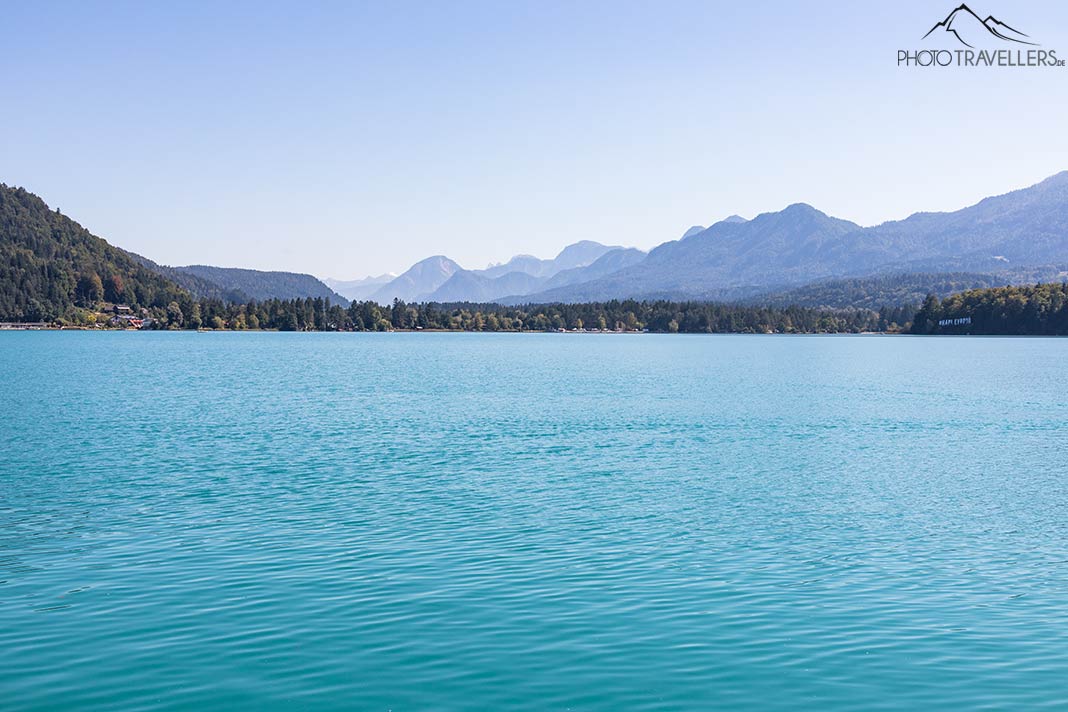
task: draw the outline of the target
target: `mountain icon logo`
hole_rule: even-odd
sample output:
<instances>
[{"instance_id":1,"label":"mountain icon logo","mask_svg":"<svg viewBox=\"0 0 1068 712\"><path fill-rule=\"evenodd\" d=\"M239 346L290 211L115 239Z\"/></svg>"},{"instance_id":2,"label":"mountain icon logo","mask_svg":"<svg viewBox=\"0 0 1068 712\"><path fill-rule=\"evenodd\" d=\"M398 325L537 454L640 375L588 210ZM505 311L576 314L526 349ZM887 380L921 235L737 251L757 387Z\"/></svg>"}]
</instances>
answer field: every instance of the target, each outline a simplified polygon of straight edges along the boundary
<instances>
[{"instance_id":1,"label":"mountain icon logo","mask_svg":"<svg viewBox=\"0 0 1068 712\"><path fill-rule=\"evenodd\" d=\"M935 24L922 39L925 39L940 30L950 34L963 45L970 48L994 38L1002 41L1034 46L1038 46L1028 35L1015 29L991 15L982 19L964 3L956 8L943 20Z\"/></svg>"}]
</instances>

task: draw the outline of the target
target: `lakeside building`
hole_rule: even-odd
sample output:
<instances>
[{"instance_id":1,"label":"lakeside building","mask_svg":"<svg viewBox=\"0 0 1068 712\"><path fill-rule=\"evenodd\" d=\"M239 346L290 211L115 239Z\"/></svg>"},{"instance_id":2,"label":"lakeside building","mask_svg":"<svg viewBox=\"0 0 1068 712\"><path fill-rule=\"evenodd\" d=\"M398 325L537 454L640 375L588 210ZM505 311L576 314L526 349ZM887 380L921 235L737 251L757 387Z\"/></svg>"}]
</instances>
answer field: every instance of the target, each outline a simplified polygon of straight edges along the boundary
<instances>
[{"instance_id":1,"label":"lakeside building","mask_svg":"<svg viewBox=\"0 0 1068 712\"><path fill-rule=\"evenodd\" d=\"M145 324L145 320L141 318L125 314L118 314L109 319L109 324L116 327L142 329Z\"/></svg>"}]
</instances>

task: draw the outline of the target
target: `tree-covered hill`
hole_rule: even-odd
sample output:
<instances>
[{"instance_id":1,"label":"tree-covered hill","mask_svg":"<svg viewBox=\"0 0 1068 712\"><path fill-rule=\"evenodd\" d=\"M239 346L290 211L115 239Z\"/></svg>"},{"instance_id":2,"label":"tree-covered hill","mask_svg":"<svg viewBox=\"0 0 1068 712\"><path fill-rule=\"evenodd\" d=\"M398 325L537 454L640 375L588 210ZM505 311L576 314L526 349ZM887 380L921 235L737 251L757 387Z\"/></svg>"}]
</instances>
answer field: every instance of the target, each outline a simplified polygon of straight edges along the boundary
<instances>
[{"instance_id":1,"label":"tree-covered hill","mask_svg":"<svg viewBox=\"0 0 1068 712\"><path fill-rule=\"evenodd\" d=\"M913 334L1034 335L1068 335L1068 283L970 290L941 300L933 294L928 296L915 316L912 328Z\"/></svg>"},{"instance_id":2,"label":"tree-covered hill","mask_svg":"<svg viewBox=\"0 0 1068 712\"><path fill-rule=\"evenodd\" d=\"M95 236L76 222L47 206L43 200L24 189L0 184L0 321L52 321L80 307L91 307L102 301L125 303L135 307L165 307L176 299L189 297L182 288L144 266L124 251Z\"/></svg>"},{"instance_id":3,"label":"tree-covered hill","mask_svg":"<svg viewBox=\"0 0 1068 712\"><path fill-rule=\"evenodd\" d=\"M141 264L191 293L196 299L211 300L219 300L229 303L241 303L250 301L250 296L237 289L228 288L180 268L161 265L143 256L133 253L127 253Z\"/></svg>"},{"instance_id":4,"label":"tree-covered hill","mask_svg":"<svg viewBox=\"0 0 1068 712\"><path fill-rule=\"evenodd\" d=\"M841 308L845 306L877 309L886 305L920 304L927 294L933 293L942 298L953 293L970 289L1005 285L1005 280L991 275L960 273L940 274L898 274L867 277L826 280L787 290L762 294L743 300L744 303L754 303L776 306L796 305L800 306Z\"/></svg>"},{"instance_id":5,"label":"tree-covered hill","mask_svg":"<svg viewBox=\"0 0 1068 712\"><path fill-rule=\"evenodd\" d=\"M300 273L276 271L265 271L237 268L228 268L204 265L193 265L167 268L167 276L198 294L198 289L190 283L187 287L183 282L187 275L215 286L225 294L235 295L229 301L239 301L277 299L320 298L347 305L349 300L335 292L314 276Z\"/></svg>"}]
</instances>

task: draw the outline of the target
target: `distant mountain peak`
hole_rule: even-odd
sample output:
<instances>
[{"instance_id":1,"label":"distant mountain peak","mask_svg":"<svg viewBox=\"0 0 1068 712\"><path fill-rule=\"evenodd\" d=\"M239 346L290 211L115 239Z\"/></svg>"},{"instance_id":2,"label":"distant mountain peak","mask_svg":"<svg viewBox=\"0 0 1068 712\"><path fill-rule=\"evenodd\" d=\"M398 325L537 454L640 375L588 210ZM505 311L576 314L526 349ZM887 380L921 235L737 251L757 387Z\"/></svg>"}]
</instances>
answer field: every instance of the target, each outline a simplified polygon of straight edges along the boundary
<instances>
[{"instance_id":1,"label":"distant mountain peak","mask_svg":"<svg viewBox=\"0 0 1068 712\"><path fill-rule=\"evenodd\" d=\"M325 284L337 293L351 300L360 300L369 296L380 287L396 278L396 273L386 273L375 276L368 276L363 278L346 280L330 278L326 278L322 280Z\"/></svg>"},{"instance_id":2,"label":"distant mountain peak","mask_svg":"<svg viewBox=\"0 0 1068 712\"><path fill-rule=\"evenodd\" d=\"M618 248L618 246L610 246L591 240L582 240L563 248L552 261L552 273L568 269L585 266L591 264L608 252Z\"/></svg>"},{"instance_id":3,"label":"distant mountain peak","mask_svg":"<svg viewBox=\"0 0 1068 712\"><path fill-rule=\"evenodd\" d=\"M736 214L733 214L719 222L734 224L739 224L748 222L748 220Z\"/></svg>"},{"instance_id":4,"label":"distant mountain peak","mask_svg":"<svg viewBox=\"0 0 1068 712\"><path fill-rule=\"evenodd\" d=\"M1065 170L1053 175L1037 184L1039 185L1054 186L1064 184L1068 184L1068 170Z\"/></svg>"},{"instance_id":5,"label":"distant mountain peak","mask_svg":"<svg viewBox=\"0 0 1068 712\"><path fill-rule=\"evenodd\" d=\"M369 298L386 304L396 298L406 301L415 301L432 293L456 273L462 271L460 265L444 255L434 255L416 263L403 273L374 292Z\"/></svg>"},{"instance_id":6,"label":"distant mountain peak","mask_svg":"<svg viewBox=\"0 0 1068 712\"><path fill-rule=\"evenodd\" d=\"M806 215L813 216L828 217L826 214L809 204L801 202L789 205L780 212L784 215Z\"/></svg>"},{"instance_id":7,"label":"distant mountain peak","mask_svg":"<svg viewBox=\"0 0 1068 712\"><path fill-rule=\"evenodd\" d=\"M692 226L683 234L681 239L686 239L702 232L706 229L704 226L698 226Z\"/></svg>"},{"instance_id":8,"label":"distant mountain peak","mask_svg":"<svg viewBox=\"0 0 1068 712\"><path fill-rule=\"evenodd\" d=\"M591 240L581 240L568 245L562 249L558 256L569 250L578 248L599 247L606 247L598 242Z\"/></svg>"},{"instance_id":9,"label":"distant mountain peak","mask_svg":"<svg viewBox=\"0 0 1068 712\"><path fill-rule=\"evenodd\" d=\"M565 259L570 255L584 254L594 252L601 254L615 248L607 246L595 241L589 240L582 240L565 246L556 256L556 260Z\"/></svg>"}]
</instances>

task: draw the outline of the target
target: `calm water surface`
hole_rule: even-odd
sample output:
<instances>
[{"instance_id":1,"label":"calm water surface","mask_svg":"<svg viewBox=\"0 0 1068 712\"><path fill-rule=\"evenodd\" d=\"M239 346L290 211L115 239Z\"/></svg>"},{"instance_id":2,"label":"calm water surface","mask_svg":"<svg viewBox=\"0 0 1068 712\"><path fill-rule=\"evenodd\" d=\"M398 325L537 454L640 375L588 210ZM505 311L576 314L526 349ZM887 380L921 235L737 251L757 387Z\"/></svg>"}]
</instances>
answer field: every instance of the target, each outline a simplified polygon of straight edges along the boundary
<instances>
[{"instance_id":1,"label":"calm water surface","mask_svg":"<svg viewBox=\"0 0 1068 712\"><path fill-rule=\"evenodd\" d=\"M350 334L42 333L0 333L0 707L7 709L712 709L1026 709L1068 707L1068 340L841 337Z\"/></svg>"}]
</instances>

